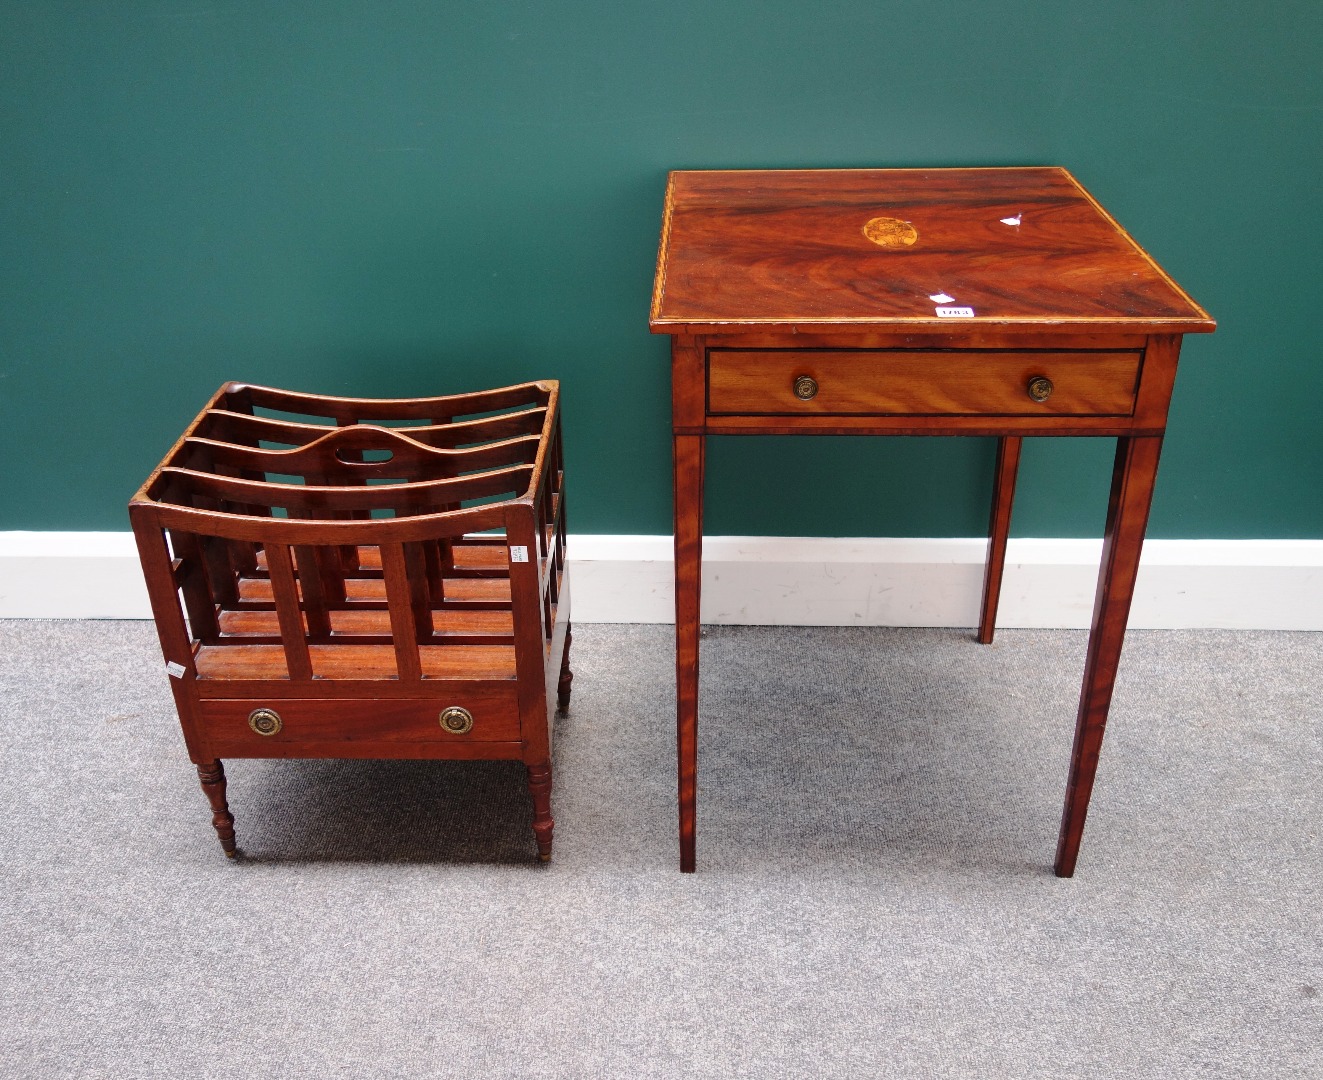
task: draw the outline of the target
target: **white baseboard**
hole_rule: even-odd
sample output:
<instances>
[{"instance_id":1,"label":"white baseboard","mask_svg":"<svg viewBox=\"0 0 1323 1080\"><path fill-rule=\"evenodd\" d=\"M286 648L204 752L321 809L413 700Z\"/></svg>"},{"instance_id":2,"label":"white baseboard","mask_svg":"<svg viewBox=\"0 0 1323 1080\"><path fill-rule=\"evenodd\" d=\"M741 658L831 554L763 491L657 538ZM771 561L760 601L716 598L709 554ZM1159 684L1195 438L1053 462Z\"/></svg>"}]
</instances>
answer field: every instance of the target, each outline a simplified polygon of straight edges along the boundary
<instances>
[{"instance_id":1,"label":"white baseboard","mask_svg":"<svg viewBox=\"0 0 1323 1080\"><path fill-rule=\"evenodd\" d=\"M701 615L707 623L790 625L974 626L977 621L986 551L985 539L877 539L706 537ZM1145 545L1129 626L1137 628L1210 628L1323 630L1323 541L1149 540ZM570 538L576 621L669 622L673 617L671 537L583 536ZM1101 554L1101 540L1012 539L1009 543L998 621L1002 627L1087 628L1090 622Z\"/></svg>"},{"instance_id":2,"label":"white baseboard","mask_svg":"<svg viewBox=\"0 0 1323 1080\"><path fill-rule=\"evenodd\" d=\"M0 618L84 618L133 619L152 618L132 532L20 532L0 532Z\"/></svg>"},{"instance_id":3,"label":"white baseboard","mask_svg":"<svg viewBox=\"0 0 1323 1080\"><path fill-rule=\"evenodd\" d=\"M875 539L708 537L704 543L703 620L711 623L801 625L971 626L976 622L986 544L982 539ZM1323 540L1151 540L1146 543L1130 621L1131 627L1323 630ZM0 532L0 618L150 618L131 533L84 532ZM574 535L569 542L575 622L669 622L673 619L672 548L669 536ZM1089 624L1101 547L1098 540L1011 539L998 622L1003 627L1084 628Z\"/></svg>"}]
</instances>

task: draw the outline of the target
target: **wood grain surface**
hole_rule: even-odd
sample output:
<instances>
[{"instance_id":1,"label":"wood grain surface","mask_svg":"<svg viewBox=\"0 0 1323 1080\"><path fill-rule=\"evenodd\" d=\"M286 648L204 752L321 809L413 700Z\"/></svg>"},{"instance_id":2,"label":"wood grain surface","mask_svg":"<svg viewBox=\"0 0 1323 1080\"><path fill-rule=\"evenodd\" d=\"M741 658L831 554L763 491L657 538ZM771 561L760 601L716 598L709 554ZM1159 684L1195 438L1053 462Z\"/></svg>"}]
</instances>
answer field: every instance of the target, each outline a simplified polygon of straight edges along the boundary
<instances>
[{"instance_id":1,"label":"wood grain surface","mask_svg":"<svg viewBox=\"0 0 1323 1080\"><path fill-rule=\"evenodd\" d=\"M653 332L735 332L774 323L809 328L839 324L924 326L936 333L963 333L965 322L1054 330L1070 323L1187 332L1213 330L1213 320L1181 290L1063 168L982 168L970 169L742 171L676 171L670 178L650 323ZM918 236L910 246L882 247L867 238L864 226L879 215L909 223ZM973 320L937 317L932 295L950 295L953 305L973 308Z\"/></svg>"},{"instance_id":2,"label":"wood grain surface","mask_svg":"<svg viewBox=\"0 0 1323 1080\"><path fill-rule=\"evenodd\" d=\"M710 414L828 415L832 414L943 415L1122 416L1133 412L1141 354L1137 352L1038 351L1034 352L815 350L758 350L710 349L708 358L708 408ZM1026 388L1034 377L1047 377L1054 386L1043 402L1031 398ZM794 382L804 375L816 381L815 395L806 401L795 396Z\"/></svg>"}]
</instances>

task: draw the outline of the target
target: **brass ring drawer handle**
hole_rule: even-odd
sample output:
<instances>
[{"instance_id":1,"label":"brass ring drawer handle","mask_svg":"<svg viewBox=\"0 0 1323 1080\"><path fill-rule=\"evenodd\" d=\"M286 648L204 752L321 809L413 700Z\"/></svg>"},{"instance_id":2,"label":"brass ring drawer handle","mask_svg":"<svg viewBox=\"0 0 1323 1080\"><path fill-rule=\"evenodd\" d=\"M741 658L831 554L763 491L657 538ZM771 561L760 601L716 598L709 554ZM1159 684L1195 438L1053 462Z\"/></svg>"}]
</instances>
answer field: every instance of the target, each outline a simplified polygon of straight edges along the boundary
<instances>
[{"instance_id":1,"label":"brass ring drawer handle","mask_svg":"<svg viewBox=\"0 0 1323 1080\"><path fill-rule=\"evenodd\" d=\"M442 711L439 718L440 726L446 731L453 734L464 734L472 729L474 722L472 714L467 710L458 706L451 706Z\"/></svg>"},{"instance_id":2,"label":"brass ring drawer handle","mask_svg":"<svg viewBox=\"0 0 1323 1080\"><path fill-rule=\"evenodd\" d=\"M256 708L249 714L248 723L250 729L260 736L274 736L282 730L283 723L278 713L269 708Z\"/></svg>"},{"instance_id":3,"label":"brass ring drawer handle","mask_svg":"<svg viewBox=\"0 0 1323 1080\"><path fill-rule=\"evenodd\" d=\"M818 383L811 377L804 374L795 379L793 386L794 394L801 400L807 401L813 398L818 392Z\"/></svg>"},{"instance_id":4,"label":"brass ring drawer handle","mask_svg":"<svg viewBox=\"0 0 1323 1080\"><path fill-rule=\"evenodd\" d=\"M1053 392L1054 386L1051 380L1044 376L1035 376L1028 381L1027 388L1028 396L1034 401L1040 403L1046 401Z\"/></svg>"}]
</instances>

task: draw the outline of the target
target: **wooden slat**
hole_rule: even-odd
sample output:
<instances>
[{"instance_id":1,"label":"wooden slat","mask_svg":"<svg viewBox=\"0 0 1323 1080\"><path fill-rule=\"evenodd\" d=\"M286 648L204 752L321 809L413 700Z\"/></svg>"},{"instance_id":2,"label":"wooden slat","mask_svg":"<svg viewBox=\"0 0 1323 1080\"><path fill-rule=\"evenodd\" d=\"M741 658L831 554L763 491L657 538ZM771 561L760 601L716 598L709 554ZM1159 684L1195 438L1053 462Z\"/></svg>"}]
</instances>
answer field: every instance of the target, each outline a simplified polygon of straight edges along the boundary
<instances>
[{"instance_id":1,"label":"wooden slat","mask_svg":"<svg viewBox=\"0 0 1323 1080\"><path fill-rule=\"evenodd\" d=\"M445 647L513 645L514 634L447 634L433 635L428 645L440 645ZM327 639L310 639L308 647L329 646L378 646L391 647L392 635L388 632L377 634L335 634ZM219 646L281 645L282 639L276 634L246 634L221 637L215 644Z\"/></svg>"},{"instance_id":2,"label":"wooden slat","mask_svg":"<svg viewBox=\"0 0 1323 1080\"><path fill-rule=\"evenodd\" d=\"M298 587L294 575L289 548L283 545L274 544L265 546L271 575L270 581L276 606L289 675L291 679L303 681L312 679L312 671L302 614L299 605Z\"/></svg>"},{"instance_id":3,"label":"wooden slat","mask_svg":"<svg viewBox=\"0 0 1323 1080\"><path fill-rule=\"evenodd\" d=\"M513 633L513 617L507 606L504 610L434 610L430 613L435 634L501 635ZM384 612L358 611L333 612L333 626L341 632L360 632L370 629L376 620L381 620L381 628L389 631L389 620Z\"/></svg>"},{"instance_id":4,"label":"wooden slat","mask_svg":"<svg viewBox=\"0 0 1323 1080\"><path fill-rule=\"evenodd\" d=\"M301 545L293 548L298 574L299 586L306 618L308 635L315 637L329 636L331 630L328 609L328 604L319 557L320 550L311 546Z\"/></svg>"},{"instance_id":5,"label":"wooden slat","mask_svg":"<svg viewBox=\"0 0 1323 1080\"><path fill-rule=\"evenodd\" d=\"M366 680L396 682L397 658L392 645L310 645L309 653L318 682L317 693L333 696L334 689L321 681ZM421 669L427 679L513 679L515 675L515 647L507 645L475 646L439 645L418 648ZM279 680L287 677L287 661L282 647L269 645L227 645L201 646L195 658L199 678L210 680ZM401 692L409 693L408 684L400 684ZM307 693L306 689L294 688L293 693ZM259 686L253 692L260 695L262 690Z\"/></svg>"},{"instance_id":6,"label":"wooden slat","mask_svg":"<svg viewBox=\"0 0 1323 1080\"><path fill-rule=\"evenodd\" d=\"M195 437L252 446L264 441L297 446L306 445L325 435L330 428L327 424L306 423L255 416L219 409L208 411L194 433ZM455 448L514 438L519 436L541 434L547 409L538 407L481 419L434 425L410 426L402 429L410 438L435 448Z\"/></svg>"},{"instance_id":7,"label":"wooden slat","mask_svg":"<svg viewBox=\"0 0 1323 1080\"><path fill-rule=\"evenodd\" d=\"M236 506L248 504L284 508L300 518L344 517L348 513L387 509L415 513L435 512L443 504L507 494L519 494L527 489L533 470L528 466L523 465L465 477L408 484L388 484L358 487L277 484L218 476L172 466L162 470L159 496L163 502L188 503L199 496L222 499Z\"/></svg>"},{"instance_id":8,"label":"wooden slat","mask_svg":"<svg viewBox=\"0 0 1323 1080\"><path fill-rule=\"evenodd\" d=\"M445 580L448 602L501 602L509 604L511 599L511 586L508 578L458 578Z\"/></svg>"},{"instance_id":9,"label":"wooden slat","mask_svg":"<svg viewBox=\"0 0 1323 1080\"><path fill-rule=\"evenodd\" d=\"M416 542L436 539L443 536L463 536L482 533L500 525L506 500L497 498L450 513L426 511L405 516L356 520L343 517L328 519L271 518L210 511L168 502L155 502L145 499L139 505L153 505L162 527L208 534L236 541L277 542L291 544L375 545L381 541Z\"/></svg>"},{"instance_id":10,"label":"wooden slat","mask_svg":"<svg viewBox=\"0 0 1323 1080\"><path fill-rule=\"evenodd\" d=\"M433 631L424 641L420 634L420 645L496 645L513 643L513 620L510 610L480 610L474 611L432 610ZM389 645L392 641L392 630L388 610L330 611L330 633L319 638L309 636L309 645L326 644ZM221 635L217 644L280 644L281 638L277 613L273 610L222 611L220 618Z\"/></svg>"},{"instance_id":11,"label":"wooden slat","mask_svg":"<svg viewBox=\"0 0 1323 1080\"><path fill-rule=\"evenodd\" d=\"M198 553L205 568L208 585L213 601L222 607L234 603L242 558L237 562L231 559L232 542L198 530L195 534ZM222 500L200 497L194 501L199 508L214 512L226 512ZM258 513L269 516L270 510L263 507ZM239 475L238 471L228 471L224 475Z\"/></svg>"},{"instance_id":12,"label":"wooden slat","mask_svg":"<svg viewBox=\"0 0 1323 1080\"><path fill-rule=\"evenodd\" d=\"M277 450L251 447L199 437L188 438L174 464L198 471L232 475L231 470L254 470L285 475L316 477L319 484L332 477L337 481L405 477L411 482L450 478L459 474L519 464L531 464L535 459L540 439L534 434L466 448L435 448L413 438L413 432L371 425L358 425L337 429L326 429L321 438L292 449ZM391 451L392 458L382 461L361 460L363 451Z\"/></svg>"},{"instance_id":13,"label":"wooden slat","mask_svg":"<svg viewBox=\"0 0 1323 1080\"><path fill-rule=\"evenodd\" d=\"M322 590L329 610L343 606L346 601L345 585L347 574L343 547L316 546L317 560Z\"/></svg>"},{"instance_id":14,"label":"wooden slat","mask_svg":"<svg viewBox=\"0 0 1323 1080\"><path fill-rule=\"evenodd\" d=\"M447 568L445 576L468 577L480 577L503 576L507 574L508 557L505 552L504 538L496 538L498 543L491 545L466 542L461 544L457 542L450 545L453 565Z\"/></svg>"},{"instance_id":15,"label":"wooden slat","mask_svg":"<svg viewBox=\"0 0 1323 1080\"><path fill-rule=\"evenodd\" d=\"M523 406L544 406L555 386L553 382L521 384L493 390L441 397L401 399L370 399L317 395L257 386L243 386L247 401L255 408L264 408L311 416L350 418L355 422L378 420L415 420L444 419Z\"/></svg>"},{"instance_id":16,"label":"wooden slat","mask_svg":"<svg viewBox=\"0 0 1323 1080\"><path fill-rule=\"evenodd\" d=\"M257 549L254 544L240 541L227 541L230 551L230 560L239 575L250 574L255 571L257 564ZM246 512L253 513L256 508L251 508Z\"/></svg>"},{"instance_id":17,"label":"wooden slat","mask_svg":"<svg viewBox=\"0 0 1323 1080\"><path fill-rule=\"evenodd\" d=\"M508 578L495 577L445 578L446 601L433 607L446 608L474 603L487 603L508 606L510 602L510 590ZM374 605L384 609L386 604L386 587L382 578L361 579L351 578L346 583L346 603L352 605ZM263 577L240 581L240 605L264 604L273 605L274 597L270 580Z\"/></svg>"},{"instance_id":18,"label":"wooden slat","mask_svg":"<svg viewBox=\"0 0 1323 1080\"><path fill-rule=\"evenodd\" d=\"M381 549L385 586L399 677L403 681L419 681L422 677L411 586L409 581L406 555L403 544L385 544Z\"/></svg>"},{"instance_id":19,"label":"wooden slat","mask_svg":"<svg viewBox=\"0 0 1323 1080\"><path fill-rule=\"evenodd\" d=\"M423 544L424 570L427 592L431 603L444 602L444 576L446 564L450 559L450 545L445 541L434 541Z\"/></svg>"},{"instance_id":20,"label":"wooden slat","mask_svg":"<svg viewBox=\"0 0 1323 1080\"><path fill-rule=\"evenodd\" d=\"M169 535L174 554L182 561L176 576L182 595L192 636L196 639L204 641L214 640L219 633L216 615L216 605L209 588L200 538L192 533L172 530Z\"/></svg>"},{"instance_id":21,"label":"wooden slat","mask_svg":"<svg viewBox=\"0 0 1323 1080\"><path fill-rule=\"evenodd\" d=\"M405 544L403 548L405 558L406 580L408 586L410 603L415 629L415 638L420 644L425 643L431 638L433 630L430 601L430 594L423 545L413 544Z\"/></svg>"}]
</instances>

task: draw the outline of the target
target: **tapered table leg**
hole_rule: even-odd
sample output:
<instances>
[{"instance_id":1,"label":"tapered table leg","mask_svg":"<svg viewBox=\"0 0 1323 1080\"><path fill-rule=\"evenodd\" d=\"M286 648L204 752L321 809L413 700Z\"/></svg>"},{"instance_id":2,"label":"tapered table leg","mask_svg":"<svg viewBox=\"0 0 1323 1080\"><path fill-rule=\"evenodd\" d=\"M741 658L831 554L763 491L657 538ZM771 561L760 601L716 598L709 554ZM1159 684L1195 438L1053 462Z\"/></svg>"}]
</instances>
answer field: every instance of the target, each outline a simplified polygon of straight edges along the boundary
<instances>
[{"instance_id":1,"label":"tapered table leg","mask_svg":"<svg viewBox=\"0 0 1323 1080\"><path fill-rule=\"evenodd\" d=\"M682 872L694 872L696 868L695 846L699 651L703 497L705 441L703 436L677 435L674 440L675 590L677 651L677 726L680 868Z\"/></svg>"},{"instance_id":2,"label":"tapered table leg","mask_svg":"<svg viewBox=\"0 0 1323 1080\"><path fill-rule=\"evenodd\" d=\"M1059 840L1054 869L1058 877L1073 876L1097 766L1128 618L1154 486L1162 439L1155 437L1118 438L1101 565Z\"/></svg>"},{"instance_id":3,"label":"tapered table leg","mask_svg":"<svg viewBox=\"0 0 1323 1080\"><path fill-rule=\"evenodd\" d=\"M1002 436L998 441L984 586L977 639L979 643L990 644L993 640L1003 574L1022 440L1020 436Z\"/></svg>"}]
</instances>

